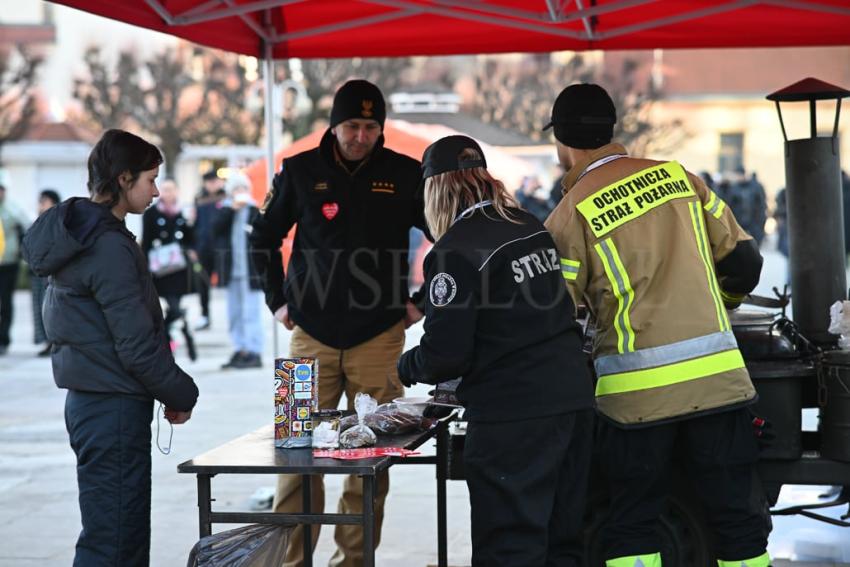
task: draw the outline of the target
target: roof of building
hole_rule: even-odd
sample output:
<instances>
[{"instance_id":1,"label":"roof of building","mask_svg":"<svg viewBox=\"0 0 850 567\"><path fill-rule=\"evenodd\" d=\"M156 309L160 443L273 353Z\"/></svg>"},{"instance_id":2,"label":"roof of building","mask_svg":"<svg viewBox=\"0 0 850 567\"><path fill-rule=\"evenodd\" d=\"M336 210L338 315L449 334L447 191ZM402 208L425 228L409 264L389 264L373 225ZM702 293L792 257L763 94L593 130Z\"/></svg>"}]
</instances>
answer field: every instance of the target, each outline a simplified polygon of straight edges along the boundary
<instances>
[{"instance_id":1,"label":"roof of building","mask_svg":"<svg viewBox=\"0 0 850 567\"><path fill-rule=\"evenodd\" d=\"M83 142L88 144L96 142L97 137L95 134L78 125L66 122L41 122L31 125L20 141L39 142Z\"/></svg>"}]
</instances>

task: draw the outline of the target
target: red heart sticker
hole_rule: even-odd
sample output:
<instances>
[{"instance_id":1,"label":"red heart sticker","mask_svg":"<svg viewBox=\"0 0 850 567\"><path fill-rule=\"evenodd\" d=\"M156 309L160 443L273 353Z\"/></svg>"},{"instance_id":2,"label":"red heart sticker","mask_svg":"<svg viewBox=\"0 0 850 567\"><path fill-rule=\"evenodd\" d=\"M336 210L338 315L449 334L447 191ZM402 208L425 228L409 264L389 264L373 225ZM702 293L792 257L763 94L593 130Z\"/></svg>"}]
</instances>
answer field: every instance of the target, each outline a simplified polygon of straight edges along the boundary
<instances>
[{"instance_id":1,"label":"red heart sticker","mask_svg":"<svg viewBox=\"0 0 850 567\"><path fill-rule=\"evenodd\" d=\"M334 202L332 203L326 203L322 205L322 212L327 220L332 220L337 214L339 210L339 204Z\"/></svg>"}]
</instances>

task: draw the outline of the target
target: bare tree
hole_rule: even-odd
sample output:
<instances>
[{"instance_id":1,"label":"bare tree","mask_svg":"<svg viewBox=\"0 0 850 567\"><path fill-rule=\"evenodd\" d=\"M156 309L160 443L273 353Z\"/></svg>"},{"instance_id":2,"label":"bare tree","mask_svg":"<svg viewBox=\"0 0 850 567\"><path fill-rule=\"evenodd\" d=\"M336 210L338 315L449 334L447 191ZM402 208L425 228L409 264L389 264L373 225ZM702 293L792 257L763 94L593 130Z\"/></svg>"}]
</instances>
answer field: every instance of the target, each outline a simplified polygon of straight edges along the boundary
<instances>
[{"instance_id":1,"label":"bare tree","mask_svg":"<svg viewBox=\"0 0 850 567\"><path fill-rule=\"evenodd\" d=\"M296 138L308 134L316 120L328 120L333 96L338 88L349 79L364 79L377 85L386 97L406 84L406 75L412 64L411 58L370 58L338 59L315 59L303 60L301 68L304 76L304 83L308 96L313 104L310 115L298 125L290 126ZM305 132L295 132L294 128L299 127L303 129L310 128Z\"/></svg>"},{"instance_id":2,"label":"bare tree","mask_svg":"<svg viewBox=\"0 0 850 567\"><path fill-rule=\"evenodd\" d=\"M99 47L91 47L86 55L88 75L75 81L74 95L82 104L87 121L102 129L115 128L135 129L151 136L163 152L167 176L173 176L177 159L186 143L207 144L256 144L261 134L262 120L246 109L245 99L249 84L245 71L234 56L221 55L207 50L193 50L187 46L163 51L141 63L132 51L122 51L113 69L104 61Z\"/></svg>"},{"instance_id":3,"label":"bare tree","mask_svg":"<svg viewBox=\"0 0 850 567\"><path fill-rule=\"evenodd\" d=\"M132 119L134 107L141 102L141 91L139 85L138 63L135 54L130 51L121 51L113 71L103 58L100 47L92 46L85 51L84 61L88 69L88 78L75 80L73 95L82 104L86 126L99 130L130 127L129 123Z\"/></svg>"},{"instance_id":4,"label":"bare tree","mask_svg":"<svg viewBox=\"0 0 850 567\"><path fill-rule=\"evenodd\" d=\"M27 130L37 115L35 85L38 69L42 62L42 58L29 53L24 47L18 46L16 50L0 51L0 157L2 157L2 147L6 142L20 138ZM19 55L18 62L14 60L15 51Z\"/></svg>"},{"instance_id":5,"label":"bare tree","mask_svg":"<svg viewBox=\"0 0 850 567\"><path fill-rule=\"evenodd\" d=\"M566 86L573 83L600 81L604 83L618 110L618 119L614 133L615 140L627 146L634 155L644 155L649 151L661 151L678 143L687 135L678 121L660 123L651 120L652 106L663 97L648 78L642 85L636 61L626 60L616 74L601 74L579 54L564 63L556 63L547 55L531 55L518 60L496 58L486 61L475 76L476 96L469 111L502 128L521 133L533 140L546 140L550 134L541 131L542 126L549 121L554 98Z\"/></svg>"}]
</instances>

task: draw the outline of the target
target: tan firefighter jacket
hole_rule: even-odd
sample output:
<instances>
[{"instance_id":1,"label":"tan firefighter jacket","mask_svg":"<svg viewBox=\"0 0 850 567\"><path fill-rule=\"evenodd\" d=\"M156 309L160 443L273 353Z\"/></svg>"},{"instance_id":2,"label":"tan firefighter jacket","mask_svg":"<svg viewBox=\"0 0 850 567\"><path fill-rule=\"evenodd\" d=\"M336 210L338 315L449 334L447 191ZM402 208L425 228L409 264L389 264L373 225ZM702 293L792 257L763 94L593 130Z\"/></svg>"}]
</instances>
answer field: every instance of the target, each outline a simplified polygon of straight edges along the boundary
<instances>
[{"instance_id":1,"label":"tan firefighter jacket","mask_svg":"<svg viewBox=\"0 0 850 567\"><path fill-rule=\"evenodd\" d=\"M635 426L747 403L756 395L731 329L724 302L738 304L746 290L724 291L724 278L716 276L716 265L742 242L753 239L738 224L729 208L697 178L677 163L630 158L620 144L610 144L594 151L586 162L575 164L563 181L566 194L546 223L560 251L563 276L576 303L585 303L596 318L597 332L593 347L594 364L598 379L596 388L597 410L619 424Z\"/></svg>"}]
</instances>

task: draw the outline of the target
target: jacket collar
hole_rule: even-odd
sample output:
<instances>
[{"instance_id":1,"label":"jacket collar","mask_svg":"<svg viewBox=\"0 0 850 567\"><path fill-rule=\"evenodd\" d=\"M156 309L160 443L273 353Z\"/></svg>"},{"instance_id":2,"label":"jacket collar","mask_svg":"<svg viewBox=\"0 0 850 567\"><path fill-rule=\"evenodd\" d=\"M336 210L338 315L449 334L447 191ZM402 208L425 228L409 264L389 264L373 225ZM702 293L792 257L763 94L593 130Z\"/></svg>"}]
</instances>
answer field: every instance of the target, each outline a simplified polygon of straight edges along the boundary
<instances>
[{"instance_id":1,"label":"jacket collar","mask_svg":"<svg viewBox=\"0 0 850 567\"><path fill-rule=\"evenodd\" d=\"M329 127L322 138L319 147L320 154L326 163L335 167L339 167L349 175L353 175L362 170L367 163L373 160L378 153L383 149L385 140L383 133L378 139L372 152L362 160L360 164L353 172L349 172L343 163L340 161L336 144L336 138Z\"/></svg>"},{"instance_id":2,"label":"jacket collar","mask_svg":"<svg viewBox=\"0 0 850 567\"><path fill-rule=\"evenodd\" d=\"M610 143L598 148L586 156L588 157L578 162L567 172L562 181L562 190L565 195L577 182L586 168L596 161L612 155L621 154L628 155L627 151L623 145L616 143Z\"/></svg>"}]
</instances>

